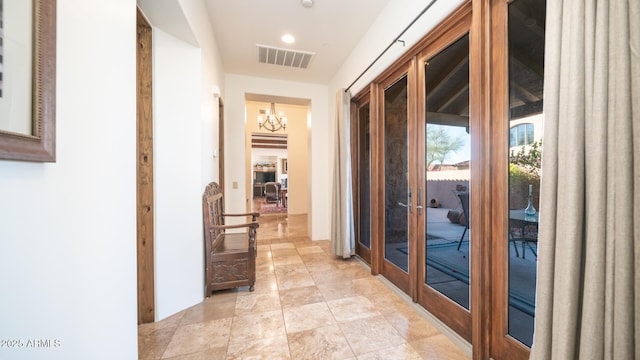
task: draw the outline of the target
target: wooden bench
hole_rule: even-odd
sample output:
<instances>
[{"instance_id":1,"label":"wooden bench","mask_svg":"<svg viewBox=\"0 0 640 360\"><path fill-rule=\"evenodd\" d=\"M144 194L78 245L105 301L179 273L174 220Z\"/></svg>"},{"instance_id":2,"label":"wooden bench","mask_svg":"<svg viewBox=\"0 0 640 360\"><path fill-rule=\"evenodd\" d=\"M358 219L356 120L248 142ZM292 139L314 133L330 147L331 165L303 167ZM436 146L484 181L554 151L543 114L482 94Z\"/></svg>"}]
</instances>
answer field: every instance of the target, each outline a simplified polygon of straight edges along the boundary
<instances>
[{"instance_id":1,"label":"wooden bench","mask_svg":"<svg viewBox=\"0 0 640 360\"><path fill-rule=\"evenodd\" d=\"M222 189L217 183L213 182L206 186L203 196L204 223L206 260L206 297L210 296L212 291L239 287L248 285L250 292L254 290L256 267L256 230L260 225L256 222L259 212L240 214L224 214L224 207ZM233 225L225 225L225 218L230 216L237 217L246 217L251 216L251 222ZM227 229L247 229L242 233L226 233Z\"/></svg>"}]
</instances>

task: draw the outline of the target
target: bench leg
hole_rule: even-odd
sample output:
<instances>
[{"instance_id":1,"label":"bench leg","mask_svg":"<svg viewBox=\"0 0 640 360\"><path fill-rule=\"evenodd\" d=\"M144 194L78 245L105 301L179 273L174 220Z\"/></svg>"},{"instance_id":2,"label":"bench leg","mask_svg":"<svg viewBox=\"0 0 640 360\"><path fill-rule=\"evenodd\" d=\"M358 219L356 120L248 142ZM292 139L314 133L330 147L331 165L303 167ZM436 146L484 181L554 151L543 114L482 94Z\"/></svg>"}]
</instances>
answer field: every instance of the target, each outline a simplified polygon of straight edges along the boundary
<instances>
[{"instance_id":1,"label":"bench leg","mask_svg":"<svg viewBox=\"0 0 640 360\"><path fill-rule=\"evenodd\" d=\"M254 285L250 285L249 290L251 292L253 292L255 290Z\"/></svg>"}]
</instances>

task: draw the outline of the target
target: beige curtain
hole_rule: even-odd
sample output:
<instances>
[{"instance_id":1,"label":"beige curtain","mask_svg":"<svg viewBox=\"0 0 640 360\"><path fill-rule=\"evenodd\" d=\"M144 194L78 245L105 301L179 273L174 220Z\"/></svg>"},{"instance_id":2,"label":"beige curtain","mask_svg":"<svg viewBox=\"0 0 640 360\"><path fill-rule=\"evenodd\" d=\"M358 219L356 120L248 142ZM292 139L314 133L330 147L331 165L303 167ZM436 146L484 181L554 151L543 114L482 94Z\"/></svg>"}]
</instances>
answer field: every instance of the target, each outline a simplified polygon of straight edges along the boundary
<instances>
[{"instance_id":1,"label":"beige curtain","mask_svg":"<svg viewBox=\"0 0 640 360\"><path fill-rule=\"evenodd\" d=\"M339 89L336 98L336 125L334 171L333 179L331 237L331 243L332 253L343 258L348 258L355 254L355 243L351 179L350 144L350 93L346 92L342 89Z\"/></svg>"},{"instance_id":2,"label":"beige curtain","mask_svg":"<svg viewBox=\"0 0 640 360\"><path fill-rule=\"evenodd\" d=\"M544 111L545 117L544 146L542 169L538 279L534 340L531 359L640 359L640 48L640 0L548 0L547 5Z\"/></svg>"}]
</instances>

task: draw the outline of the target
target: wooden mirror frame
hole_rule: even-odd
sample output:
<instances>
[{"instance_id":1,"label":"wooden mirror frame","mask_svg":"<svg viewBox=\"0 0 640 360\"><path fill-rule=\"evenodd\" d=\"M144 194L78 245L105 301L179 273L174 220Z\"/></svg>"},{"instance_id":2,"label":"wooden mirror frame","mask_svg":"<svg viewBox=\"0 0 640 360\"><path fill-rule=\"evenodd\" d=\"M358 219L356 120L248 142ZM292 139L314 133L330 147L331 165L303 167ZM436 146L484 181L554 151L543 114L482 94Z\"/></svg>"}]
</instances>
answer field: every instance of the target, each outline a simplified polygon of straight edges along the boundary
<instances>
[{"instance_id":1,"label":"wooden mirror frame","mask_svg":"<svg viewBox=\"0 0 640 360\"><path fill-rule=\"evenodd\" d=\"M55 124L56 106L56 0L33 0L33 44L32 49L33 53L32 80L32 133L29 135L0 130L0 159L42 162L55 162L56 158Z\"/></svg>"}]
</instances>

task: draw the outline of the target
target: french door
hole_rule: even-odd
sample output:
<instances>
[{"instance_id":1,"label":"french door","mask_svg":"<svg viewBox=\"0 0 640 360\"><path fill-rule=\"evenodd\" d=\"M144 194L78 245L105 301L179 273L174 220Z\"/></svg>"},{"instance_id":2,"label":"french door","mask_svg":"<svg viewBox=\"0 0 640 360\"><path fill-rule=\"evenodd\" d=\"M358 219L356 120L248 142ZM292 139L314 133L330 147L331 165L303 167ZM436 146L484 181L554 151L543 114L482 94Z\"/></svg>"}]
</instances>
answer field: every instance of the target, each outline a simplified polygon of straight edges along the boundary
<instances>
[{"instance_id":1,"label":"french door","mask_svg":"<svg viewBox=\"0 0 640 360\"><path fill-rule=\"evenodd\" d=\"M377 193L379 236L377 255L381 273L406 293L412 294L411 286L414 282L416 270L416 255L417 243L412 240L419 236L417 229L417 202L415 167L416 162L415 115L411 110L415 105L415 96L410 96L415 80L413 68L414 62L410 61L405 67L395 72L379 85L378 102L382 112L378 125L379 153L377 157L379 170L378 178L381 182L381 191Z\"/></svg>"},{"instance_id":2,"label":"french door","mask_svg":"<svg viewBox=\"0 0 640 360\"><path fill-rule=\"evenodd\" d=\"M532 342L535 307L538 214L534 211L539 208L539 156L542 149L544 56L545 0L470 0L459 8L353 99L355 124L354 144L358 144L355 159L358 225L358 254L370 263L372 274L381 274L473 345L474 358L526 359Z\"/></svg>"},{"instance_id":3,"label":"french door","mask_svg":"<svg viewBox=\"0 0 640 360\"><path fill-rule=\"evenodd\" d=\"M461 29L444 34L439 41L428 47L420 55L418 67L419 90L418 94L419 112L418 136L419 153L418 170L420 185L424 184L425 203L424 218L419 224L419 265L417 301L467 340L471 341L471 246L472 241L481 241L471 227L471 219L474 215L469 205L474 195L471 168L475 165L470 155L475 129L470 123L469 108L469 35Z\"/></svg>"},{"instance_id":4,"label":"french door","mask_svg":"<svg viewBox=\"0 0 640 360\"><path fill-rule=\"evenodd\" d=\"M470 286L471 282L470 258L469 198L473 195L470 175L472 130L469 121L469 42L467 21L460 26L445 32L421 53L412 57L371 88L371 101L372 117L372 150L373 177L371 197L373 246L371 250L372 271L378 272L465 338L471 342Z\"/></svg>"}]
</instances>

